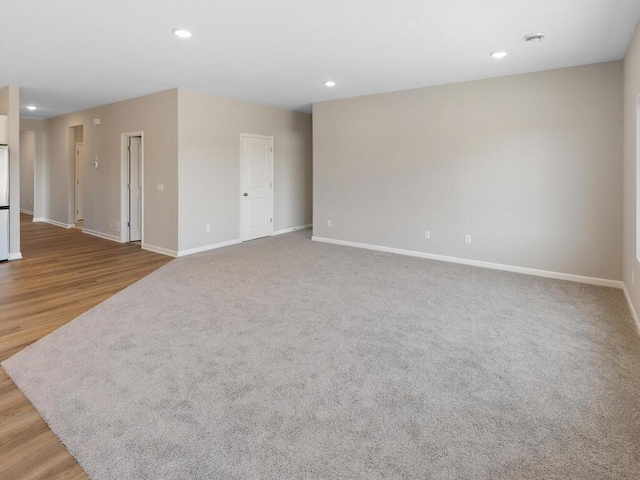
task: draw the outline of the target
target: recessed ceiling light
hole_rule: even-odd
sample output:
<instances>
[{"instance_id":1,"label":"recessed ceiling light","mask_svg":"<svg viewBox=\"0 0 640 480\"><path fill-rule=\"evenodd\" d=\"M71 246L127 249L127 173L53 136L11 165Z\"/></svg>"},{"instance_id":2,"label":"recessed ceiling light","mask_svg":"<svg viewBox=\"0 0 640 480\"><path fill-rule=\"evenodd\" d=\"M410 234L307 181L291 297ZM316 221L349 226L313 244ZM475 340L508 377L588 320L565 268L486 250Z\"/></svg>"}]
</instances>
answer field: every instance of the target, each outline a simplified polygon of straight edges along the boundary
<instances>
[{"instance_id":1,"label":"recessed ceiling light","mask_svg":"<svg viewBox=\"0 0 640 480\"><path fill-rule=\"evenodd\" d=\"M546 36L542 33L533 33L535 34L530 34L523 37L523 40L527 42L538 42L542 41L545 37Z\"/></svg>"},{"instance_id":2,"label":"recessed ceiling light","mask_svg":"<svg viewBox=\"0 0 640 480\"><path fill-rule=\"evenodd\" d=\"M330 80L324 82L324 85L328 87L332 87L336 85L336 83L334 81Z\"/></svg>"},{"instance_id":3,"label":"recessed ceiling light","mask_svg":"<svg viewBox=\"0 0 640 480\"><path fill-rule=\"evenodd\" d=\"M497 59L501 59L507 56L508 54L507 52L503 51L498 51L490 54L492 58Z\"/></svg>"},{"instance_id":4,"label":"recessed ceiling light","mask_svg":"<svg viewBox=\"0 0 640 480\"><path fill-rule=\"evenodd\" d=\"M32 105L30 105L26 107L27 109L32 111L37 109L37 107Z\"/></svg>"},{"instance_id":5,"label":"recessed ceiling light","mask_svg":"<svg viewBox=\"0 0 640 480\"><path fill-rule=\"evenodd\" d=\"M192 34L190 31L182 29L174 29L173 32L175 35L181 38L189 38L193 35Z\"/></svg>"}]
</instances>

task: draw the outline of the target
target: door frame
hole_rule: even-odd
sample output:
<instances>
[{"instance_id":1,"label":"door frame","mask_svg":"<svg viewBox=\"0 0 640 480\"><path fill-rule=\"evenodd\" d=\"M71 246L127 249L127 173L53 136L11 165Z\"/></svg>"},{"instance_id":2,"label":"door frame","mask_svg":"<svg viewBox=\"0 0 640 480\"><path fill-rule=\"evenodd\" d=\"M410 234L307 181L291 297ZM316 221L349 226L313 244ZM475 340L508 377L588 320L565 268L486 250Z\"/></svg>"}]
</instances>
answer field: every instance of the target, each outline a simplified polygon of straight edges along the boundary
<instances>
[{"instance_id":1,"label":"door frame","mask_svg":"<svg viewBox=\"0 0 640 480\"><path fill-rule=\"evenodd\" d=\"M271 180L270 197L271 214L270 233L268 236L272 236L274 231L275 208L274 203L274 191L275 187L274 172L274 137L270 136L253 134L241 133L240 138L239 169L240 173L239 186L239 195L238 193L240 211L239 236L241 242L245 241L243 233L244 219L243 196L244 167L243 163L243 140L246 138L257 138L270 140L270 144L271 154L269 160L269 170Z\"/></svg>"},{"instance_id":2,"label":"door frame","mask_svg":"<svg viewBox=\"0 0 640 480\"><path fill-rule=\"evenodd\" d=\"M84 159L84 142L74 142L74 223L80 220L84 220L84 218L78 220L78 179L78 163L77 154L78 144L83 146L83 161ZM81 168L85 166L82 164ZM84 198L83 201L84 204Z\"/></svg>"},{"instance_id":3,"label":"door frame","mask_svg":"<svg viewBox=\"0 0 640 480\"><path fill-rule=\"evenodd\" d=\"M129 202L128 179L129 175L128 154L127 150L129 138L134 137L141 137L140 169L141 183L141 244L144 245L145 232L144 225L144 168L144 131L130 132L121 134L121 202L120 225L120 243L129 243L130 234L130 230L127 224L129 221Z\"/></svg>"},{"instance_id":4,"label":"door frame","mask_svg":"<svg viewBox=\"0 0 640 480\"><path fill-rule=\"evenodd\" d=\"M76 177L75 173L76 143L76 128L82 127L83 133L83 141L78 143L88 144L85 137L84 139L84 124L79 124L67 126L67 154L68 158L67 183L67 218L64 226L67 228L73 228L75 224L76 213L76 200L75 195L76 187L75 183ZM70 175L72 171L74 175ZM35 209L34 211L34 219L35 217Z\"/></svg>"}]
</instances>

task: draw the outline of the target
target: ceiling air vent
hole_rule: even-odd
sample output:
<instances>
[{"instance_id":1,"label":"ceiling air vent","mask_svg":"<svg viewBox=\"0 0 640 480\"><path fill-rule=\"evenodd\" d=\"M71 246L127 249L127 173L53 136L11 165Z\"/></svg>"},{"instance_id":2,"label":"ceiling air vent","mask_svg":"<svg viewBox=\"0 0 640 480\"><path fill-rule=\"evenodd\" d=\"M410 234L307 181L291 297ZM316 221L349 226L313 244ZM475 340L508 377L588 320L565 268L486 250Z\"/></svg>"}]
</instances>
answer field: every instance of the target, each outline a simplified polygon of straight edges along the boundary
<instances>
[{"instance_id":1,"label":"ceiling air vent","mask_svg":"<svg viewBox=\"0 0 640 480\"><path fill-rule=\"evenodd\" d=\"M538 42L542 41L545 37L545 35L541 33L533 33L535 34L530 34L523 37L523 40L527 42Z\"/></svg>"}]
</instances>

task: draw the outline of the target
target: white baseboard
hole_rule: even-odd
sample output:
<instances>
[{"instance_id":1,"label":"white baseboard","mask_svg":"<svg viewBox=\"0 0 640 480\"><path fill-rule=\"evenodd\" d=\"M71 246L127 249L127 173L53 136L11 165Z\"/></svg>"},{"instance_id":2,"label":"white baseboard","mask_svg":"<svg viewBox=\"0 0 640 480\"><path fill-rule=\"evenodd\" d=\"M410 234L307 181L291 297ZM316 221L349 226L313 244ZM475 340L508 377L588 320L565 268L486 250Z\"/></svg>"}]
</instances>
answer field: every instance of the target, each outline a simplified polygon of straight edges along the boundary
<instances>
[{"instance_id":1,"label":"white baseboard","mask_svg":"<svg viewBox=\"0 0 640 480\"><path fill-rule=\"evenodd\" d=\"M216 249L238 244L241 243L241 239L236 239L230 241L218 243L186 250L179 251L177 254L178 257L183 257L185 256L203 252Z\"/></svg>"},{"instance_id":2,"label":"white baseboard","mask_svg":"<svg viewBox=\"0 0 640 480\"><path fill-rule=\"evenodd\" d=\"M305 229L313 227L312 226L312 224L305 224L307 225L302 225L290 228L279 230L272 233L273 236L278 235L289 233L296 231Z\"/></svg>"},{"instance_id":3,"label":"white baseboard","mask_svg":"<svg viewBox=\"0 0 640 480\"><path fill-rule=\"evenodd\" d=\"M34 213L35 212L24 209L20 209L20 212L28 215L33 215Z\"/></svg>"},{"instance_id":4,"label":"white baseboard","mask_svg":"<svg viewBox=\"0 0 640 480\"><path fill-rule=\"evenodd\" d=\"M20 251L15 253L10 253L8 259L9 260L18 260L23 258L23 257Z\"/></svg>"},{"instance_id":5,"label":"white baseboard","mask_svg":"<svg viewBox=\"0 0 640 480\"><path fill-rule=\"evenodd\" d=\"M120 237L118 236L107 234L101 232L95 231L89 229L83 228L82 231L83 233L87 234L108 240L110 240L118 243L122 243Z\"/></svg>"},{"instance_id":6,"label":"white baseboard","mask_svg":"<svg viewBox=\"0 0 640 480\"><path fill-rule=\"evenodd\" d=\"M41 217L36 218L35 216L32 220L32 222L45 222L45 219Z\"/></svg>"},{"instance_id":7,"label":"white baseboard","mask_svg":"<svg viewBox=\"0 0 640 480\"><path fill-rule=\"evenodd\" d=\"M537 276L607 287L622 289L624 284L620 281L576 275L535 269L494 263L454 257L445 256L416 251L367 244L312 236L312 240L320 242L353 247L422 258L479 267Z\"/></svg>"},{"instance_id":8,"label":"white baseboard","mask_svg":"<svg viewBox=\"0 0 640 480\"><path fill-rule=\"evenodd\" d=\"M146 250L165 255L173 257L178 257L178 252L176 251L143 243L141 247L144 250Z\"/></svg>"},{"instance_id":9,"label":"white baseboard","mask_svg":"<svg viewBox=\"0 0 640 480\"><path fill-rule=\"evenodd\" d=\"M177 256L181 257L194 254L216 249L234 245L242 243L242 239L233 240L191 249L178 251ZM273 236L289 233L300 230L311 228L313 224L307 224L285 229L279 230L272 233L272 237Z\"/></svg>"},{"instance_id":10,"label":"white baseboard","mask_svg":"<svg viewBox=\"0 0 640 480\"><path fill-rule=\"evenodd\" d=\"M627 286L623 284L623 291L631 314L638 333L640 336L640 321L637 314L632 302L630 296L626 287Z\"/></svg>"},{"instance_id":11,"label":"white baseboard","mask_svg":"<svg viewBox=\"0 0 640 480\"><path fill-rule=\"evenodd\" d=\"M76 225L64 224L64 223L49 219L43 218L35 218L34 217L33 222L41 222L50 224L56 226L68 229L76 227L74 226Z\"/></svg>"}]
</instances>

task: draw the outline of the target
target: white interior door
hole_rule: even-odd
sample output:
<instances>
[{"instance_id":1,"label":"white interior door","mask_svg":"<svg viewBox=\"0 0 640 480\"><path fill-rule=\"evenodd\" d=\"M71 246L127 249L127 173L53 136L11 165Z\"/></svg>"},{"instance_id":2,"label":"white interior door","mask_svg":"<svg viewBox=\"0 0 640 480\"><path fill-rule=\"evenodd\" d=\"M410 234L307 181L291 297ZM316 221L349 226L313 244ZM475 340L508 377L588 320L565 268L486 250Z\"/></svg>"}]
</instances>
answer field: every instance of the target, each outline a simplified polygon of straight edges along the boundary
<instances>
[{"instance_id":1,"label":"white interior door","mask_svg":"<svg viewBox=\"0 0 640 480\"><path fill-rule=\"evenodd\" d=\"M142 238L142 192L141 157L142 153L141 148L142 144L141 137L129 137L129 143L128 154L129 160L129 223L129 241L140 241Z\"/></svg>"},{"instance_id":2,"label":"white interior door","mask_svg":"<svg viewBox=\"0 0 640 480\"><path fill-rule=\"evenodd\" d=\"M243 135L241 138L242 190L241 210L242 214L241 234L244 241L271 235L273 231L273 139L269 137L263 137Z\"/></svg>"},{"instance_id":3,"label":"white interior door","mask_svg":"<svg viewBox=\"0 0 640 480\"><path fill-rule=\"evenodd\" d=\"M75 221L82 221L84 216L83 213L83 197L82 193L83 187L83 170L84 148L84 144L79 142L75 143Z\"/></svg>"}]
</instances>

